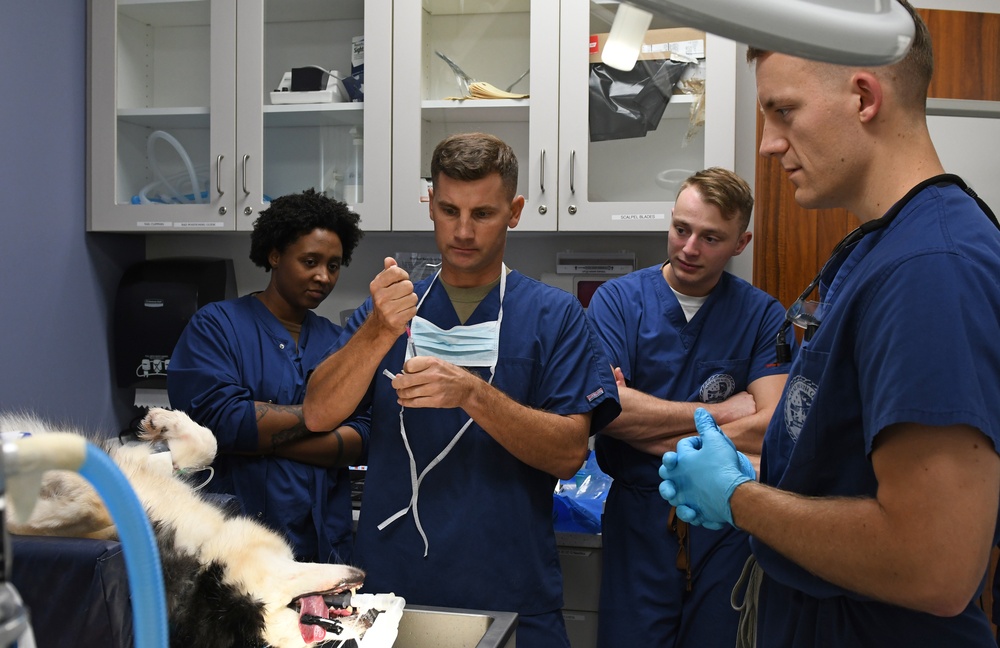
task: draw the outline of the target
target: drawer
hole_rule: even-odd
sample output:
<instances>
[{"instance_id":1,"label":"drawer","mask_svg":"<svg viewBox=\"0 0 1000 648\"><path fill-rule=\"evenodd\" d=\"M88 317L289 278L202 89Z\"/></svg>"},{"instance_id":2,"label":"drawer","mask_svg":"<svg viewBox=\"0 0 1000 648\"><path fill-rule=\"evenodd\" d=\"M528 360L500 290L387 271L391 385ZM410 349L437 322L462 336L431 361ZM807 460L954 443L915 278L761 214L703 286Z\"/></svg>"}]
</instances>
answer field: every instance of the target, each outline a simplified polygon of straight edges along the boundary
<instances>
[{"instance_id":1,"label":"drawer","mask_svg":"<svg viewBox=\"0 0 1000 648\"><path fill-rule=\"evenodd\" d=\"M598 612L567 609L562 611L570 643L572 648L597 648L597 622Z\"/></svg>"},{"instance_id":2,"label":"drawer","mask_svg":"<svg viewBox=\"0 0 1000 648\"><path fill-rule=\"evenodd\" d=\"M558 546L558 553L563 576L564 594L564 608L568 609L597 612L598 608L602 563L601 552L600 548L570 546Z\"/></svg>"}]
</instances>

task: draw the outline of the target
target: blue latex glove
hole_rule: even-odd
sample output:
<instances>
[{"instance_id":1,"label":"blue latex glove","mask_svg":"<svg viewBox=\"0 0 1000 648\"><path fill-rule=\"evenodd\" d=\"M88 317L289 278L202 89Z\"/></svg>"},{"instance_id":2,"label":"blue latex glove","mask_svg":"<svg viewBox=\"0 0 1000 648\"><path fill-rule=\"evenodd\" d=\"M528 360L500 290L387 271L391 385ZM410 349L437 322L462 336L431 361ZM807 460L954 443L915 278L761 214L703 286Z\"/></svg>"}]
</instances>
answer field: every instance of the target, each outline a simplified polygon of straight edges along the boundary
<instances>
[{"instance_id":1,"label":"blue latex glove","mask_svg":"<svg viewBox=\"0 0 1000 648\"><path fill-rule=\"evenodd\" d=\"M686 522L714 530L722 529L727 523L734 526L729 501L734 490L741 484L756 479L756 474L750 461L743 453L738 452L730 439L723 433L707 410L698 407L694 416L698 436L685 438L678 442L676 452L664 453L659 473L662 481L659 487L660 496L676 507L677 516Z\"/></svg>"}]
</instances>

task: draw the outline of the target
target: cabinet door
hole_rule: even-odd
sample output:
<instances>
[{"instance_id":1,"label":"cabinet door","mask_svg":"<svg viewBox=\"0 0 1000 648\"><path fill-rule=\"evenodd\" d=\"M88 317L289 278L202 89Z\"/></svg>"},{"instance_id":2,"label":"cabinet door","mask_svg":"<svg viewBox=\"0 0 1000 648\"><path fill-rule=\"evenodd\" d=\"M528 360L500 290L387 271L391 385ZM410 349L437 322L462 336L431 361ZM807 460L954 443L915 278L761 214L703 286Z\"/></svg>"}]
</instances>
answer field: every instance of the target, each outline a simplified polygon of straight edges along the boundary
<instances>
[{"instance_id":1,"label":"cabinet door","mask_svg":"<svg viewBox=\"0 0 1000 648\"><path fill-rule=\"evenodd\" d=\"M474 131L491 132L512 146L519 160L518 192L526 197L526 205L517 230L555 230L557 180L556 175L558 136L558 3L547 0L426 0L422 2L396 2L393 7L394 43L393 84L393 181L392 230L431 231L425 187L429 181L431 153L439 141L450 134ZM460 80L463 72L471 80L487 82L498 89L530 97L514 99L456 99L466 95L467 86ZM438 52L452 61L462 72L457 73Z\"/></svg>"},{"instance_id":2,"label":"cabinet door","mask_svg":"<svg viewBox=\"0 0 1000 648\"><path fill-rule=\"evenodd\" d=\"M362 227L373 231L389 229L389 150L391 34L389 10L380 0L179 0L91 0L89 229L106 231L249 230L271 198L311 188L350 202L362 217ZM314 66L334 74L319 77L320 90L291 90L284 74ZM354 51L361 51L369 86L354 96L338 77L351 77ZM348 169L377 190L365 191L355 179L353 196L346 195Z\"/></svg>"},{"instance_id":3,"label":"cabinet door","mask_svg":"<svg viewBox=\"0 0 1000 648\"><path fill-rule=\"evenodd\" d=\"M387 3L376 0L266 0L238 5L237 144L234 163L237 229L251 229L258 213L271 198L312 188L347 202L362 216L362 228L368 231L389 229L390 140L388 134L391 112L391 17ZM314 69L319 90L282 91L292 81L299 85ZM350 77L360 55L364 69L363 76ZM355 93L355 85L365 82L362 95Z\"/></svg>"},{"instance_id":4,"label":"cabinet door","mask_svg":"<svg viewBox=\"0 0 1000 648\"><path fill-rule=\"evenodd\" d=\"M236 9L234 1L184 0L165 2L126 0L92 0L90 6L90 44L88 206L88 229L108 231L174 231L178 228L233 229L231 193L217 175L216 157L234 150L235 53Z\"/></svg>"},{"instance_id":5,"label":"cabinet door","mask_svg":"<svg viewBox=\"0 0 1000 648\"><path fill-rule=\"evenodd\" d=\"M647 47L632 72L624 76L599 63L599 48L588 47L595 35L609 32L618 4L601 0L564 0L561 20L560 135L558 229L563 230L614 232L665 231L679 183L693 172L714 165L734 168L736 43L708 34L702 49L690 31L654 18L651 30L672 29L674 32L647 31ZM702 58L700 64L677 68L694 81L681 84L670 96L668 79L671 71L668 46ZM705 93L699 97L697 79L703 80ZM634 109L633 117L624 118L627 109ZM692 88L688 94L677 94L681 88ZM656 80L665 91L656 92Z\"/></svg>"}]
</instances>

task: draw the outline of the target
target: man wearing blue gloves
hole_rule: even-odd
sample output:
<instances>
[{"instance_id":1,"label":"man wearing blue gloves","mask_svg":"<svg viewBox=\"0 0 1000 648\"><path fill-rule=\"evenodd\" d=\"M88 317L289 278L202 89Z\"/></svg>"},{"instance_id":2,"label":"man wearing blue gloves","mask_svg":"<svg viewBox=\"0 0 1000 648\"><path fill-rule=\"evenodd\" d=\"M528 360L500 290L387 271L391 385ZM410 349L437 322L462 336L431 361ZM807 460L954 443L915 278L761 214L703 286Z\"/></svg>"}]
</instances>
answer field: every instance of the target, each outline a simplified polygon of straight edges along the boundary
<instances>
[{"instance_id":1,"label":"man wearing blue gloves","mask_svg":"<svg viewBox=\"0 0 1000 648\"><path fill-rule=\"evenodd\" d=\"M756 479L756 472L749 458L737 449L731 440L723 433L707 410L698 407L694 415L698 436L688 437L678 442L676 452L668 452L664 454L659 472L662 481L659 487L661 497L677 507L677 515L686 522L714 530L724 529L727 524L735 526L728 503L735 489L741 484ZM678 497L678 489L685 489L686 494L693 493L694 485L711 478L721 497L692 499ZM736 454L736 461L732 462L732 453ZM692 454L704 449L704 453Z\"/></svg>"},{"instance_id":2,"label":"man wearing blue gloves","mask_svg":"<svg viewBox=\"0 0 1000 648\"><path fill-rule=\"evenodd\" d=\"M660 493L685 521L710 528L733 526L749 532L756 565L750 574L746 605L760 647L996 646L987 617L975 603L999 532L1000 476L1000 234L995 215L955 176L944 174L926 126L925 103L933 65L928 29L905 0L900 0L914 17L917 29L909 54L901 62L882 68L842 67L751 49L747 59L755 63L758 96L764 119L760 153L778 159L795 187L796 202L808 208L847 207L863 224L849 235L820 272L821 303L814 316L818 325L793 360L785 393L765 434L760 483L706 411L695 416L699 435L685 439L662 457Z\"/></svg>"}]
</instances>

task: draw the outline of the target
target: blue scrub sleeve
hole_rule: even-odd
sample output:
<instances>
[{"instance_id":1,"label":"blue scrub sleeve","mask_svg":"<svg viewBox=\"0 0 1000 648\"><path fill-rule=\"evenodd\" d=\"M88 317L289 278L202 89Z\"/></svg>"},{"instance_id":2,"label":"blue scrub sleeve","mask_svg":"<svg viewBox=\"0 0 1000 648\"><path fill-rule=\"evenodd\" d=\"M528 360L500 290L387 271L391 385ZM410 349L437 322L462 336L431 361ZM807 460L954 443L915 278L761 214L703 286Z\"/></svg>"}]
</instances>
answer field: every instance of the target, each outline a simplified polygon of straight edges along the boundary
<instances>
[{"instance_id":1,"label":"blue scrub sleeve","mask_svg":"<svg viewBox=\"0 0 1000 648\"><path fill-rule=\"evenodd\" d=\"M597 290L593 296L587 311L587 316L604 347L608 360L612 366L620 368L626 381L631 381L633 373L632 358L628 351L629 346L626 335L630 327L626 325L626 319L622 309L623 300L618 286L611 282L605 282Z\"/></svg>"},{"instance_id":2,"label":"blue scrub sleeve","mask_svg":"<svg viewBox=\"0 0 1000 648\"><path fill-rule=\"evenodd\" d=\"M867 451L871 453L873 437L887 426L901 422L912 422L935 426L966 424L983 431L1000 451L1000 426L992 414L1000 395L1000 308L989 295L996 279L983 275L980 267L957 254L932 254L914 257L900 264L882 284L873 299L866 304L857 337L855 361L859 369L859 384L866 401L876 405L864 411Z\"/></svg>"},{"instance_id":3,"label":"blue scrub sleeve","mask_svg":"<svg viewBox=\"0 0 1000 648\"><path fill-rule=\"evenodd\" d=\"M357 461L357 465L366 465L371 431L371 407L357 414L343 423L344 426L350 427L357 431L361 438L363 447L361 455Z\"/></svg>"},{"instance_id":4,"label":"blue scrub sleeve","mask_svg":"<svg viewBox=\"0 0 1000 648\"><path fill-rule=\"evenodd\" d=\"M182 333L172 355L168 373L168 396L173 408L184 411L192 418L213 431L216 435L220 453L256 451L258 444L258 436L252 394L236 371L240 364L239 355L229 342L238 338L238 333L228 320L218 318L206 307L195 314Z\"/></svg>"},{"instance_id":5,"label":"blue scrub sleeve","mask_svg":"<svg viewBox=\"0 0 1000 648\"><path fill-rule=\"evenodd\" d=\"M596 333L579 302L569 296L571 302L567 308L549 310L545 315L547 327L554 339L549 356L540 363L542 373L538 392L547 395L538 406L542 409L559 414L572 414L591 411L590 433L594 434L603 428L620 413L617 389L609 362ZM555 322L555 316L560 313L563 319Z\"/></svg>"}]
</instances>

